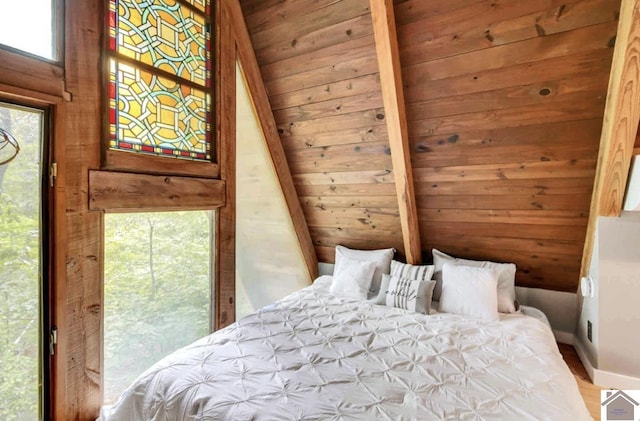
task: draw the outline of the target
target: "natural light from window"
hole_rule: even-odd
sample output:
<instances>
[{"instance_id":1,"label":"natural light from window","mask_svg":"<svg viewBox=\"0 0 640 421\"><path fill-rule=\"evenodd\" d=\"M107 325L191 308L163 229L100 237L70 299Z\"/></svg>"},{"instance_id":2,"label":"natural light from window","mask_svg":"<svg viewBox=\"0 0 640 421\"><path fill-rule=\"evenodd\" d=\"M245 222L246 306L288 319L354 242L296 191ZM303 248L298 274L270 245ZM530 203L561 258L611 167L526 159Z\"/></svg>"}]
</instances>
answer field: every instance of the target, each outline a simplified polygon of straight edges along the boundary
<instances>
[{"instance_id":1,"label":"natural light from window","mask_svg":"<svg viewBox=\"0 0 640 421\"><path fill-rule=\"evenodd\" d=\"M49 59L55 59L55 50L53 45L52 0L1 0L0 5L0 15L2 19L0 26L0 43L10 47Z\"/></svg>"},{"instance_id":2,"label":"natural light from window","mask_svg":"<svg viewBox=\"0 0 640 421\"><path fill-rule=\"evenodd\" d=\"M121 392L139 375L156 362L170 353L208 334L211 330L212 298L212 250L215 215L214 211L182 211L178 212L155 212L105 215L104 276L104 404L113 403Z\"/></svg>"},{"instance_id":3,"label":"natural light from window","mask_svg":"<svg viewBox=\"0 0 640 421\"><path fill-rule=\"evenodd\" d=\"M2 155L9 147L3 135L0 139L0 165L0 408L0 421L39 420L42 378L41 369L41 302L42 287L41 280L43 275L41 257L41 202L43 113L39 111L0 103L0 128L13 137L19 151L13 160L7 161L14 154Z\"/></svg>"}]
</instances>

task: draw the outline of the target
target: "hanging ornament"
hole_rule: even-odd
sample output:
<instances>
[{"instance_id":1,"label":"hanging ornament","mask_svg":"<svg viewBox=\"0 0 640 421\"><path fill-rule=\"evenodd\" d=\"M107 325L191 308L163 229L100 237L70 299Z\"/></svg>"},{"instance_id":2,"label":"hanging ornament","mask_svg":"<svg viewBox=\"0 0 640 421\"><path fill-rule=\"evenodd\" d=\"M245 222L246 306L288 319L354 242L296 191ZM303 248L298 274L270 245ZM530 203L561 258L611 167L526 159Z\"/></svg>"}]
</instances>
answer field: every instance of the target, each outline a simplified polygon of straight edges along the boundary
<instances>
[{"instance_id":1,"label":"hanging ornament","mask_svg":"<svg viewBox=\"0 0 640 421\"><path fill-rule=\"evenodd\" d=\"M19 153L20 149L19 145L16 139L8 132L0 127L0 165L6 164L13 160Z\"/></svg>"}]
</instances>

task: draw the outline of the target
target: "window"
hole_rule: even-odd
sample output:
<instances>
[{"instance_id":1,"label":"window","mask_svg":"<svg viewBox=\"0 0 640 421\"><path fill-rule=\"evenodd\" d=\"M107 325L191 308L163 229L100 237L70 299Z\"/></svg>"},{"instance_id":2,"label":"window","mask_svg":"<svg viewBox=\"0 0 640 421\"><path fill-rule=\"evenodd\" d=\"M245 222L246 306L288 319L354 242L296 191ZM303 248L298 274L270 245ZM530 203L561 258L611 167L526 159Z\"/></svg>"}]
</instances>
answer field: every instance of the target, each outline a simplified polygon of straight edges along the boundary
<instances>
[{"instance_id":1,"label":"window","mask_svg":"<svg viewBox=\"0 0 640 421\"><path fill-rule=\"evenodd\" d=\"M0 103L0 163L0 194L0 420L40 419L44 411L44 374L48 365L47 352L44 348L42 331L47 324L46 310L46 269L43 222L46 212L42 205L43 155L43 134L44 112L37 110Z\"/></svg>"},{"instance_id":2,"label":"window","mask_svg":"<svg viewBox=\"0 0 640 421\"><path fill-rule=\"evenodd\" d=\"M56 2L51 0L22 0L18 1L2 1L2 24L0 24L0 43L13 48L44 58L55 60L57 55L56 41L54 35L55 8Z\"/></svg>"},{"instance_id":3,"label":"window","mask_svg":"<svg viewBox=\"0 0 640 421\"><path fill-rule=\"evenodd\" d=\"M168 159L180 159L210 164L214 159L212 131L213 122L212 45L212 14L209 0L110 0L108 45L109 57L108 66L109 82L108 86L109 112L108 151L125 152ZM118 158L108 152L107 164ZM144 168L147 164L139 164L138 168Z\"/></svg>"},{"instance_id":4,"label":"window","mask_svg":"<svg viewBox=\"0 0 640 421\"><path fill-rule=\"evenodd\" d=\"M139 375L153 364L171 352L209 333L212 329L213 267L212 263L213 237L215 220L213 211L180 211L105 215L104 334L104 400L106 404L113 403L120 393Z\"/></svg>"}]
</instances>

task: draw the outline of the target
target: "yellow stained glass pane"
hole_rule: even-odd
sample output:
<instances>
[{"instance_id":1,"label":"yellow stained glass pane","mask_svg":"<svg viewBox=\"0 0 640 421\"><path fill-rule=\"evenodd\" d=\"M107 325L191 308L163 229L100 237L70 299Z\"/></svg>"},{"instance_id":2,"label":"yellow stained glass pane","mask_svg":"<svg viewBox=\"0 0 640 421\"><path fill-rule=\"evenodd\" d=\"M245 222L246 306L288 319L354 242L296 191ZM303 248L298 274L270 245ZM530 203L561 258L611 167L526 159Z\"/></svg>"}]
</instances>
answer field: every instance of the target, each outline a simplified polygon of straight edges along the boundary
<instances>
[{"instance_id":1,"label":"yellow stained glass pane","mask_svg":"<svg viewBox=\"0 0 640 421\"><path fill-rule=\"evenodd\" d=\"M175 0L112 0L113 16L116 20L113 47L117 52L136 60L163 70L202 86L207 86L209 77L209 57L210 31L204 15L196 12ZM204 6L205 0L191 0L191 4Z\"/></svg>"},{"instance_id":2,"label":"yellow stained glass pane","mask_svg":"<svg viewBox=\"0 0 640 421\"><path fill-rule=\"evenodd\" d=\"M211 158L210 143L207 136L210 131L210 96L205 91L185 86L127 64L111 59L110 64L110 91L111 103L110 130L111 136L110 145L111 149L128 150L159 155L206 160Z\"/></svg>"}]
</instances>

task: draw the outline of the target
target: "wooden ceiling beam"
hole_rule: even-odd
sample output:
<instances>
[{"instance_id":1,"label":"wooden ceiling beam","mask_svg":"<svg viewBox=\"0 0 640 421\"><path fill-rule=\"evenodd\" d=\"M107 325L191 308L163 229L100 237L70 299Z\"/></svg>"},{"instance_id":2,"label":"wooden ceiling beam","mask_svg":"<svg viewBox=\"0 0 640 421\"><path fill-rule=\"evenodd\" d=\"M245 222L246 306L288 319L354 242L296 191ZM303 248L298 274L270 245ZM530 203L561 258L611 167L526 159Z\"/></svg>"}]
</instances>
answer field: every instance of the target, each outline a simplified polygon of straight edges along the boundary
<instances>
[{"instance_id":1,"label":"wooden ceiling beam","mask_svg":"<svg viewBox=\"0 0 640 421\"><path fill-rule=\"evenodd\" d=\"M229 0L229 7L235 34L238 57L253 106L263 133L267 148L275 171L288 209L290 214L311 281L318 276L318 262L315 250L291 174L277 129L275 120L253 46L240 5L239 0Z\"/></svg>"},{"instance_id":2,"label":"wooden ceiling beam","mask_svg":"<svg viewBox=\"0 0 640 421\"><path fill-rule=\"evenodd\" d=\"M370 0L370 6L372 17L383 99L385 111L399 211L405 255L408 263L420 264L422 253L410 153L408 138L407 122L396 28L394 12L393 0Z\"/></svg>"},{"instance_id":3,"label":"wooden ceiling beam","mask_svg":"<svg viewBox=\"0 0 640 421\"><path fill-rule=\"evenodd\" d=\"M600 142L599 154L583 256L581 274L586 276L590 266L598 217L603 216L619 216L621 211L640 117L640 0L622 0L618 29L609 82L608 93Z\"/></svg>"}]
</instances>

